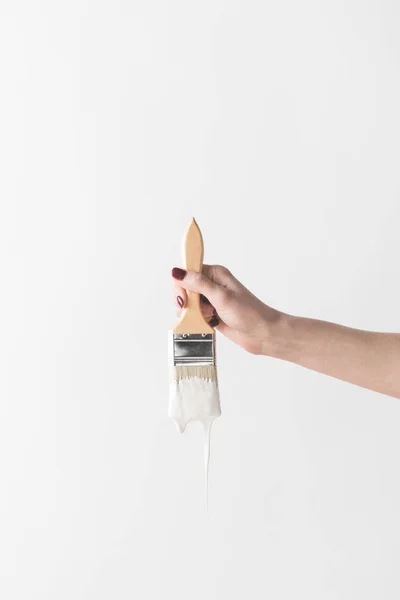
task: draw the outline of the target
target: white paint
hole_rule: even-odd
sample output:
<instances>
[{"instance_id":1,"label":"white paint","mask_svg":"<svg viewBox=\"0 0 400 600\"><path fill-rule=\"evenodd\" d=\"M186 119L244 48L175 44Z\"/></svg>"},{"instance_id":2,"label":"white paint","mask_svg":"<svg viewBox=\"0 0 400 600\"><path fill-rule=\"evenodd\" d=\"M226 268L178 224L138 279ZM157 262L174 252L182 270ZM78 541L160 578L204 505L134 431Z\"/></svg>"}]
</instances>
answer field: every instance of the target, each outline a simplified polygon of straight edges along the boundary
<instances>
[{"instance_id":1,"label":"white paint","mask_svg":"<svg viewBox=\"0 0 400 600\"><path fill-rule=\"evenodd\" d=\"M210 450L211 430L214 418L204 423L204 464L205 486L205 498L206 512L208 512L208 492L209 484L208 486L209 476Z\"/></svg>"},{"instance_id":2,"label":"white paint","mask_svg":"<svg viewBox=\"0 0 400 600\"><path fill-rule=\"evenodd\" d=\"M197 421L203 424L204 430L204 455L205 477L205 489L206 507L208 510L208 479L210 456L210 447L211 429L212 423L221 413L218 385L217 380L204 379L199 377L183 378L178 381L174 380L170 380L169 412L169 416L175 423L179 432L183 433L187 425L191 422Z\"/></svg>"},{"instance_id":3,"label":"white paint","mask_svg":"<svg viewBox=\"0 0 400 600\"><path fill-rule=\"evenodd\" d=\"M183 432L189 422L197 421L201 422L205 426L221 414L218 385L216 381L204 379L197 377L192 377L170 382L169 411L169 416L175 423L179 432Z\"/></svg>"}]
</instances>

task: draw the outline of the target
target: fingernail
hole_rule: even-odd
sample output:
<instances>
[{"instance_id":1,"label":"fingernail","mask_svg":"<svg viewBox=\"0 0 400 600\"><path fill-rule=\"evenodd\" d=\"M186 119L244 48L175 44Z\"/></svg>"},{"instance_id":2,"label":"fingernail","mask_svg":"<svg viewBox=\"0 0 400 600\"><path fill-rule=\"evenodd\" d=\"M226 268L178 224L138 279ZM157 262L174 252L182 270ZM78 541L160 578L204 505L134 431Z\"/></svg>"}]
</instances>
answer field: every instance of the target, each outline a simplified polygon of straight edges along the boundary
<instances>
[{"instance_id":1,"label":"fingernail","mask_svg":"<svg viewBox=\"0 0 400 600\"><path fill-rule=\"evenodd\" d=\"M214 314L209 322L209 324L211 327L215 327L219 325L220 321L219 317L215 315Z\"/></svg>"},{"instance_id":2,"label":"fingernail","mask_svg":"<svg viewBox=\"0 0 400 600\"><path fill-rule=\"evenodd\" d=\"M210 301L202 294L200 294L200 302L204 304L210 304Z\"/></svg>"},{"instance_id":3,"label":"fingernail","mask_svg":"<svg viewBox=\"0 0 400 600\"><path fill-rule=\"evenodd\" d=\"M187 271L183 269L176 267L172 269L172 275L175 279L179 280L183 280L186 275Z\"/></svg>"},{"instance_id":4,"label":"fingernail","mask_svg":"<svg viewBox=\"0 0 400 600\"><path fill-rule=\"evenodd\" d=\"M184 302L182 297L178 295L177 298L177 302L180 308L183 308Z\"/></svg>"}]
</instances>

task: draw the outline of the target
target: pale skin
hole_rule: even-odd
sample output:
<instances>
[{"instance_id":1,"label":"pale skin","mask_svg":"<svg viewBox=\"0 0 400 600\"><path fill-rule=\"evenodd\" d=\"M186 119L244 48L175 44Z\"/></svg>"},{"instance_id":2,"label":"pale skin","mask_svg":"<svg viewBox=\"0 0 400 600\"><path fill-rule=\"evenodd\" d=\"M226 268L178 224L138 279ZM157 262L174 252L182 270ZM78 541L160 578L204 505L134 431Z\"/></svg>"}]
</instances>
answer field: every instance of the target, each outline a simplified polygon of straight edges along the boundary
<instances>
[{"instance_id":1,"label":"pale skin","mask_svg":"<svg viewBox=\"0 0 400 600\"><path fill-rule=\"evenodd\" d=\"M186 290L202 294L202 309L205 317L217 330L250 353L278 358L362 387L400 399L400 334L374 332L355 329L328 322L290 315L270 307L255 296L224 267L219 265L204 265L202 274L173 268L173 293L179 313L187 302Z\"/></svg>"}]
</instances>

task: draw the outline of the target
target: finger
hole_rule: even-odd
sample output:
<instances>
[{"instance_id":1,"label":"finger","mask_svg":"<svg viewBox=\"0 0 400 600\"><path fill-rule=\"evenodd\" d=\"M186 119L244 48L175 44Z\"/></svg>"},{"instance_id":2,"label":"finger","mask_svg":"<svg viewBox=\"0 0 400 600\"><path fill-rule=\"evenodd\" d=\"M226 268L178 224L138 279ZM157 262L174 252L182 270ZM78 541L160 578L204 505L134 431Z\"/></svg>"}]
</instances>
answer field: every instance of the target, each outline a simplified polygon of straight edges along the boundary
<instances>
[{"instance_id":1,"label":"finger","mask_svg":"<svg viewBox=\"0 0 400 600\"><path fill-rule=\"evenodd\" d=\"M187 294L185 289L181 287L181 285L174 278L173 280L172 291L174 299L175 304L181 309L184 308L187 302Z\"/></svg>"},{"instance_id":2,"label":"finger","mask_svg":"<svg viewBox=\"0 0 400 600\"><path fill-rule=\"evenodd\" d=\"M209 322L213 317L214 312L214 308L211 304L201 305L202 311L202 313L206 321ZM183 309L180 307L178 303L177 302L176 310L176 314L178 317L181 316L182 312Z\"/></svg>"},{"instance_id":3,"label":"finger","mask_svg":"<svg viewBox=\"0 0 400 600\"><path fill-rule=\"evenodd\" d=\"M174 279L172 281L172 292L174 300L176 307L176 314L180 316L183 308L187 305L187 293L185 289L181 287L180 282ZM205 319L208 321L211 319L214 309L209 300L202 294L200 294L200 300L202 313Z\"/></svg>"},{"instance_id":4,"label":"finger","mask_svg":"<svg viewBox=\"0 0 400 600\"><path fill-rule=\"evenodd\" d=\"M174 299L175 304L180 308L186 307L187 302L187 294L185 289L181 287L178 281L174 279L172 281L172 292ZM202 294L200 294L200 303L203 305L210 305L210 301Z\"/></svg>"},{"instance_id":5,"label":"finger","mask_svg":"<svg viewBox=\"0 0 400 600\"><path fill-rule=\"evenodd\" d=\"M227 268L221 265L211 265L205 264L202 271L210 280L222 286L233 289L239 282L232 274Z\"/></svg>"},{"instance_id":6,"label":"finger","mask_svg":"<svg viewBox=\"0 0 400 600\"><path fill-rule=\"evenodd\" d=\"M190 291L202 294L209 300L211 304L218 307L225 298L226 296L226 289L215 283L202 273L197 273L192 271L188 271L178 268L174 268L172 271L172 275L178 282L179 280L181 286Z\"/></svg>"}]
</instances>

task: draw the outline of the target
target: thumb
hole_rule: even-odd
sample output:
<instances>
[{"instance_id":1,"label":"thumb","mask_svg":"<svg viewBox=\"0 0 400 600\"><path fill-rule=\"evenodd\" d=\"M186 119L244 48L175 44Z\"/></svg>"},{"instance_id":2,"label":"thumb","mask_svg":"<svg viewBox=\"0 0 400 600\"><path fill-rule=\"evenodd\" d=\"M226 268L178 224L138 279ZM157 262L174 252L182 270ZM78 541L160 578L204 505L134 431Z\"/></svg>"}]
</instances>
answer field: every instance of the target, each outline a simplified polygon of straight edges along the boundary
<instances>
[{"instance_id":1,"label":"thumb","mask_svg":"<svg viewBox=\"0 0 400 600\"><path fill-rule=\"evenodd\" d=\"M181 286L186 290L202 294L217 308L224 299L225 289L205 276L204 274L186 270L179 268L175 268L171 270L173 278L179 281Z\"/></svg>"}]
</instances>

